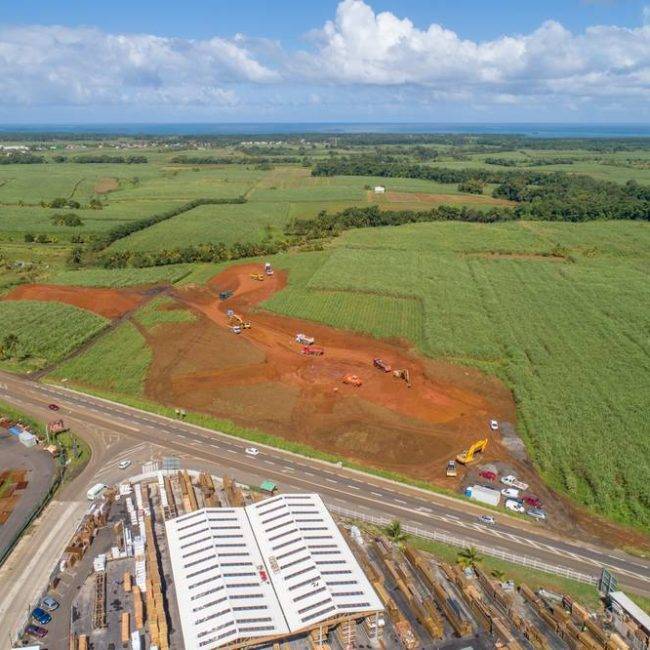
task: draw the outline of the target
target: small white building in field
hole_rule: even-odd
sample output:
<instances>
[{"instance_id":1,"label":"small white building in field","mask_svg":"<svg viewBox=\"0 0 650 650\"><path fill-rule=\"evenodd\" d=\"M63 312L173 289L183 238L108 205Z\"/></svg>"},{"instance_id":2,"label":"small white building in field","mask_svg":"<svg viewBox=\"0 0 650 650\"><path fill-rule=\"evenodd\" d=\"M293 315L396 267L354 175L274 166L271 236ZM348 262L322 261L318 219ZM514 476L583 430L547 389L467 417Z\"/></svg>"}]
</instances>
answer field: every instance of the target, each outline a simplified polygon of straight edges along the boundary
<instances>
[{"instance_id":1,"label":"small white building in field","mask_svg":"<svg viewBox=\"0 0 650 650\"><path fill-rule=\"evenodd\" d=\"M379 194L380 193L385 193L386 189L385 186L379 185L374 187L374 192Z\"/></svg>"}]
</instances>

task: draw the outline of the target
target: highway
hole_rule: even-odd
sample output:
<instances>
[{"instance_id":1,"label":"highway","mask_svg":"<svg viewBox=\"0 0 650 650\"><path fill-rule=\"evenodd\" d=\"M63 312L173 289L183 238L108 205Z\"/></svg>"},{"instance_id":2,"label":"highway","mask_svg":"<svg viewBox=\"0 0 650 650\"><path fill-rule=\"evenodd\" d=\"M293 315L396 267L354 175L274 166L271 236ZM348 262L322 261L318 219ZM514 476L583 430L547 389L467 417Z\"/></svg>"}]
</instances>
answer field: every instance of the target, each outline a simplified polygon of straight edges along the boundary
<instances>
[{"instance_id":1,"label":"highway","mask_svg":"<svg viewBox=\"0 0 650 650\"><path fill-rule=\"evenodd\" d=\"M188 466L208 469L214 473L227 472L241 482L258 483L265 478L273 479L285 491L317 491L329 505L357 512L361 515L394 518L427 531L438 531L466 539L468 544L479 544L591 575L598 575L604 565L615 572L621 585L646 596L650 595L650 562L621 552L559 537L543 525L498 514L496 525L483 525L477 519L479 514L491 511L445 495L428 492L334 465L257 444L262 453L253 458L246 455L245 448L251 444L244 440L58 386L37 383L28 379L0 372L0 398L26 413L42 419L48 417L47 404L54 402L61 407L59 414L96 449L101 446L95 438L98 430L113 432L139 443L151 443L171 455L181 456ZM74 488L82 495L98 474L92 469L83 473Z\"/></svg>"}]
</instances>

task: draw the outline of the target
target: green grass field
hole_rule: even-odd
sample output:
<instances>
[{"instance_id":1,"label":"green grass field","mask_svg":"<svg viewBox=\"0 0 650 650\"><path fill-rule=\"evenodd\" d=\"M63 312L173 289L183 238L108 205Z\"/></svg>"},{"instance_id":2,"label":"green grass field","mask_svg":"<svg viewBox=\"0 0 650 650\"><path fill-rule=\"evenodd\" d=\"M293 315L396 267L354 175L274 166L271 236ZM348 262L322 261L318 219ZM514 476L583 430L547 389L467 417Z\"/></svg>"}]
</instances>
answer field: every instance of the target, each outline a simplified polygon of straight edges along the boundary
<instances>
[{"instance_id":1,"label":"green grass field","mask_svg":"<svg viewBox=\"0 0 650 650\"><path fill-rule=\"evenodd\" d=\"M38 369L61 359L84 343L87 339L101 330L108 324L107 320L90 312L67 305L49 302L29 301L0 301L0 322L2 326L0 340L0 347L6 335L13 335L19 337L15 355L0 360L0 365L3 369L24 371Z\"/></svg>"},{"instance_id":2,"label":"green grass field","mask_svg":"<svg viewBox=\"0 0 650 650\"><path fill-rule=\"evenodd\" d=\"M153 267L141 269L132 268L118 269L96 269L62 270L47 277L48 282L54 284L99 287L123 287L161 283L175 283L190 275L194 270L193 265L171 265L160 267Z\"/></svg>"},{"instance_id":3,"label":"green grass field","mask_svg":"<svg viewBox=\"0 0 650 650\"><path fill-rule=\"evenodd\" d=\"M647 428L650 363L647 318L650 290L646 275L650 260L650 228L643 222L594 222L585 224L520 223L492 225L441 223L352 231L339 238L332 249L324 253L284 255L275 263L290 270L289 288L265 303L273 311L364 331L378 336L395 335L410 339L426 354L473 366L498 375L512 388L518 409L518 427L537 466L549 483L597 512L639 527L650 526L650 465L639 460L650 457L650 439L640 433ZM571 260L546 256L559 245Z\"/></svg>"},{"instance_id":4,"label":"green grass field","mask_svg":"<svg viewBox=\"0 0 650 650\"><path fill-rule=\"evenodd\" d=\"M68 381L81 386L102 387L115 392L133 395L141 395L148 368L152 358L152 354L144 338L132 323L124 322L107 335L103 337L84 353L59 366L50 376L54 379Z\"/></svg>"}]
</instances>

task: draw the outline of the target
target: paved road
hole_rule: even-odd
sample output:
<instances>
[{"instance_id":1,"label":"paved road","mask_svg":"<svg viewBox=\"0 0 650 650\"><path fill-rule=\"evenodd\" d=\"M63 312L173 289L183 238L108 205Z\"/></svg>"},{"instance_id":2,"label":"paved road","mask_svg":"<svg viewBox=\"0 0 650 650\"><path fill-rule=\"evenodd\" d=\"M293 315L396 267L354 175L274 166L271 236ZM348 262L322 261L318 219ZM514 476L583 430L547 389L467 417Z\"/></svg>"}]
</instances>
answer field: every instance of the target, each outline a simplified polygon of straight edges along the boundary
<instances>
[{"instance_id":1,"label":"paved road","mask_svg":"<svg viewBox=\"0 0 650 650\"><path fill-rule=\"evenodd\" d=\"M134 441L156 443L172 454L192 460L192 465L205 467L216 472L228 472L241 480L256 483L265 478L273 479L286 489L319 492L327 503L366 514L398 518L403 522L431 531L437 530L465 538L469 544L478 543L596 576L604 565L614 570L624 586L645 595L650 595L650 562L618 552L559 537L540 525L501 515L496 526L485 526L477 522L477 515L484 511L480 507L442 495L429 493L357 472L274 449L264 447L259 457L252 459L243 452L248 443L232 437L60 387L40 384L0 372L0 398L14 404L28 413L42 417L46 416L48 403L55 402L62 407L61 414L82 434L93 436L99 430L128 437ZM87 472L75 484L81 494L103 474ZM119 460L113 455L113 468ZM112 472L110 464L103 471Z\"/></svg>"}]
</instances>

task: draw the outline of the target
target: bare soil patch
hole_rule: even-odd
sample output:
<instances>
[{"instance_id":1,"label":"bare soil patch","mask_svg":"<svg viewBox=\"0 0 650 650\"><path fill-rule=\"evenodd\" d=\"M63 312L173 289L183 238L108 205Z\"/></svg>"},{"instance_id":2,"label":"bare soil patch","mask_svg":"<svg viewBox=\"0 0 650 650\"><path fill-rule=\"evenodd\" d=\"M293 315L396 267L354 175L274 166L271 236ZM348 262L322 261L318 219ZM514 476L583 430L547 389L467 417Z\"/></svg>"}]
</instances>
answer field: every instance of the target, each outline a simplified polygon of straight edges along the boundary
<instances>
[{"instance_id":1,"label":"bare soil patch","mask_svg":"<svg viewBox=\"0 0 650 650\"><path fill-rule=\"evenodd\" d=\"M117 178L109 177L105 177L98 180L93 187L93 192L97 194L105 194L119 189L119 182Z\"/></svg>"},{"instance_id":2,"label":"bare soil patch","mask_svg":"<svg viewBox=\"0 0 650 650\"><path fill-rule=\"evenodd\" d=\"M130 289L119 289L82 287L40 284L27 284L18 286L5 296L2 300L28 300L61 302L90 311L110 319L115 319L134 309L147 299L143 293Z\"/></svg>"},{"instance_id":3,"label":"bare soil patch","mask_svg":"<svg viewBox=\"0 0 650 650\"><path fill-rule=\"evenodd\" d=\"M391 203L415 203L419 202L432 205L450 204L455 205L466 204L505 206L511 206L515 204L509 200L495 198L487 195L451 194L440 194L418 193L388 191L385 195L385 201ZM375 198L379 195L373 194Z\"/></svg>"}]
</instances>

